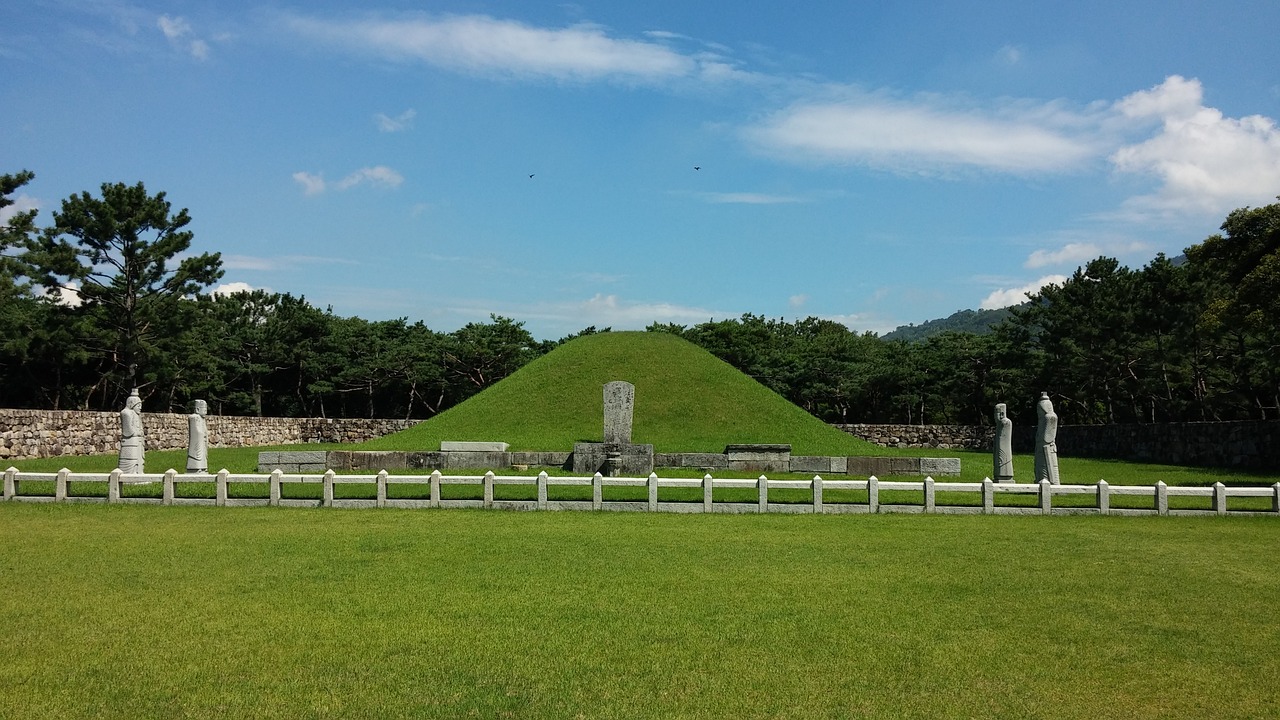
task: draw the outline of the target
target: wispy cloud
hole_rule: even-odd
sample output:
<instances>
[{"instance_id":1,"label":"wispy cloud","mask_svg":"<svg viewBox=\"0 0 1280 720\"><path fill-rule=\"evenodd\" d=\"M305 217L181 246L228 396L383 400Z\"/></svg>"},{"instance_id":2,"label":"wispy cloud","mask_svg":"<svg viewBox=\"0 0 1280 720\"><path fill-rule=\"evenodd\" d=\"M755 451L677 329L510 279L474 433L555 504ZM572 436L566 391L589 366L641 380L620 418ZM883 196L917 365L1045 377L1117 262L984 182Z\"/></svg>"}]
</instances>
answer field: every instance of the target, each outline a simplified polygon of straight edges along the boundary
<instances>
[{"instance_id":1,"label":"wispy cloud","mask_svg":"<svg viewBox=\"0 0 1280 720\"><path fill-rule=\"evenodd\" d=\"M327 184L322 174L314 174L303 171L299 171L292 174L293 180L301 185L306 195L315 195L323 193L327 188Z\"/></svg>"},{"instance_id":2,"label":"wispy cloud","mask_svg":"<svg viewBox=\"0 0 1280 720\"><path fill-rule=\"evenodd\" d=\"M794 310L803 307L808 301L808 295L804 294L797 294L789 297L788 302L789 307Z\"/></svg>"},{"instance_id":3,"label":"wispy cloud","mask_svg":"<svg viewBox=\"0 0 1280 720\"><path fill-rule=\"evenodd\" d=\"M807 199L795 196L760 193L738 192L725 193L709 192L696 194L697 196L709 203L722 204L753 204L757 205L784 204L810 202Z\"/></svg>"},{"instance_id":4,"label":"wispy cloud","mask_svg":"<svg viewBox=\"0 0 1280 720\"><path fill-rule=\"evenodd\" d=\"M1174 75L1151 89L1135 92L1116 103L1116 110L1131 121L1160 123L1158 132L1147 140L1117 149L1109 158L1118 172L1154 176L1160 184L1156 192L1127 200L1122 211L1133 219L1194 213L1216 216L1237 206L1270 203L1280 191L1280 130L1273 119L1258 115L1229 119L1218 109L1204 106L1201 81Z\"/></svg>"},{"instance_id":5,"label":"wispy cloud","mask_svg":"<svg viewBox=\"0 0 1280 720\"><path fill-rule=\"evenodd\" d=\"M1096 242L1069 242L1055 249L1039 249L1031 253L1024 264L1025 268L1034 269L1050 266L1081 263L1104 255L1116 257L1150 251L1155 248L1150 242L1136 240L1116 240Z\"/></svg>"},{"instance_id":6,"label":"wispy cloud","mask_svg":"<svg viewBox=\"0 0 1280 720\"><path fill-rule=\"evenodd\" d=\"M156 24L171 44L188 52L198 60L207 60L210 53L208 42L195 36L192 26L184 17L172 17L166 14L159 17Z\"/></svg>"},{"instance_id":7,"label":"wispy cloud","mask_svg":"<svg viewBox=\"0 0 1280 720\"><path fill-rule=\"evenodd\" d=\"M857 94L850 98L833 101L812 100L798 102L745 131L746 139L760 150L785 160L821 163L859 165L904 172L944 172L957 169L972 169L1019 174L1076 170L1098 154L1093 140L1076 129L1083 119L1052 104L1013 103L991 108L960 108L935 97L900 99L879 95Z\"/></svg>"},{"instance_id":8,"label":"wispy cloud","mask_svg":"<svg viewBox=\"0 0 1280 720\"><path fill-rule=\"evenodd\" d=\"M335 183L328 183L322 174L314 174L303 171L295 172L292 176L293 180L302 186L305 194L310 195L322 194L331 188L341 191L345 191L360 185L366 184L388 188L395 188L402 184L404 179L400 173L389 167L382 165L363 168L354 172Z\"/></svg>"},{"instance_id":9,"label":"wispy cloud","mask_svg":"<svg viewBox=\"0 0 1280 720\"><path fill-rule=\"evenodd\" d=\"M227 296L239 293L248 293L257 290L263 290L267 292L272 292L271 288L267 287L258 288L244 282L231 282L218 285L209 293L216 296Z\"/></svg>"},{"instance_id":10,"label":"wispy cloud","mask_svg":"<svg viewBox=\"0 0 1280 720\"><path fill-rule=\"evenodd\" d=\"M386 166L374 166L360 169L346 177L337 184L338 190L346 190L366 183L373 185L390 188L398 187L405 180L400 173Z\"/></svg>"},{"instance_id":11,"label":"wispy cloud","mask_svg":"<svg viewBox=\"0 0 1280 720\"><path fill-rule=\"evenodd\" d=\"M534 27L520 22L481 15L435 17L418 15L389 18L339 19L290 14L283 16L284 25L294 32L317 41L376 56L401 61L419 61L450 69L485 74L544 77L561 80L596 80L600 79L651 80L691 75L698 68L695 60L656 42L611 37L603 28L588 23L561 28Z\"/></svg>"},{"instance_id":12,"label":"wispy cloud","mask_svg":"<svg viewBox=\"0 0 1280 720\"><path fill-rule=\"evenodd\" d=\"M25 194L21 194L11 198L12 204L4 207L0 207L0 226L5 226L18 214L40 209L40 202L36 199Z\"/></svg>"},{"instance_id":13,"label":"wispy cloud","mask_svg":"<svg viewBox=\"0 0 1280 720\"><path fill-rule=\"evenodd\" d=\"M374 120L379 130L387 133L403 131L412 127L412 122L416 115L415 109L409 109L393 117L380 113L375 114Z\"/></svg>"},{"instance_id":14,"label":"wispy cloud","mask_svg":"<svg viewBox=\"0 0 1280 720\"><path fill-rule=\"evenodd\" d=\"M1037 292L1045 286L1064 283L1068 278L1064 275L1049 275L1020 287L999 289L989 294L980 304L980 309L997 309L1022 304L1028 300L1028 295Z\"/></svg>"},{"instance_id":15,"label":"wispy cloud","mask_svg":"<svg viewBox=\"0 0 1280 720\"><path fill-rule=\"evenodd\" d=\"M288 255L268 257L240 255L222 255L223 267L228 270L265 271L275 271L286 268L301 265L331 264L352 265L359 265L357 261L346 258L299 255Z\"/></svg>"}]
</instances>

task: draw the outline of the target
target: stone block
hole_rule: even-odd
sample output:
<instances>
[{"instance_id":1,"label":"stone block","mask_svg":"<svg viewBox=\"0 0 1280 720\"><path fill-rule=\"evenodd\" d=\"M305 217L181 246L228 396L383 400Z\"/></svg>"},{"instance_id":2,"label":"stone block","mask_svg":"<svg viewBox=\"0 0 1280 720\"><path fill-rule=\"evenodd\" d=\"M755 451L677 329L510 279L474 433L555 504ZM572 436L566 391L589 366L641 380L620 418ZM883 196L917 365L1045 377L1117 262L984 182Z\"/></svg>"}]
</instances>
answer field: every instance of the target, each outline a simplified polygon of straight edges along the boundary
<instances>
[{"instance_id":1,"label":"stone block","mask_svg":"<svg viewBox=\"0 0 1280 720\"><path fill-rule=\"evenodd\" d=\"M958 458L920 458L920 473L927 476L936 477L944 476L957 477L961 475L961 460Z\"/></svg>"},{"instance_id":2,"label":"stone block","mask_svg":"<svg viewBox=\"0 0 1280 720\"><path fill-rule=\"evenodd\" d=\"M406 452L406 464L408 468L415 469L423 469L438 470L444 468L444 455L440 452L428 451Z\"/></svg>"},{"instance_id":3,"label":"stone block","mask_svg":"<svg viewBox=\"0 0 1280 720\"><path fill-rule=\"evenodd\" d=\"M830 472L834 474L843 474L847 473L847 457L831 457L831 468Z\"/></svg>"},{"instance_id":4,"label":"stone block","mask_svg":"<svg viewBox=\"0 0 1280 720\"><path fill-rule=\"evenodd\" d=\"M846 458L846 474L862 477L876 476L877 478L891 474L891 458L862 456L851 456Z\"/></svg>"},{"instance_id":5,"label":"stone block","mask_svg":"<svg viewBox=\"0 0 1280 720\"><path fill-rule=\"evenodd\" d=\"M566 452L511 452L511 461L512 465L521 465L566 468L572 453Z\"/></svg>"},{"instance_id":6,"label":"stone block","mask_svg":"<svg viewBox=\"0 0 1280 720\"><path fill-rule=\"evenodd\" d=\"M646 476L653 472L654 462L653 444L616 444L594 443L575 443L572 458L572 472L581 475L591 475L597 472L609 474L606 465L609 453L615 452L619 453L620 466L614 474L622 476Z\"/></svg>"},{"instance_id":7,"label":"stone block","mask_svg":"<svg viewBox=\"0 0 1280 720\"><path fill-rule=\"evenodd\" d=\"M726 446L726 454L728 462L728 468L732 470L742 470L764 472L790 472L791 446L787 444L738 444Z\"/></svg>"},{"instance_id":8,"label":"stone block","mask_svg":"<svg viewBox=\"0 0 1280 720\"><path fill-rule=\"evenodd\" d=\"M444 441L441 441L440 446L440 452L507 452L510 444L503 442Z\"/></svg>"},{"instance_id":9,"label":"stone block","mask_svg":"<svg viewBox=\"0 0 1280 720\"><path fill-rule=\"evenodd\" d=\"M507 452L441 452L445 469L506 468L512 464L511 453Z\"/></svg>"},{"instance_id":10,"label":"stone block","mask_svg":"<svg viewBox=\"0 0 1280 720\"><path fill-rule=\"evenodd\" d=\"M832 462L833 458L825 456L791 456L790 468L790 472L819 473L827 474L832 472Z\"/></svg>"},{"instance_id":11,"label":"stone block","mask_svg":"<svg viewBox=\"0 0 1280 720\"><path fill-rule=\"evenodd\" d=\"M678 464L671 467L700 468L711 470L728 468L728 456L722 453L678 453Z\"/></svg>"}]
</instances>

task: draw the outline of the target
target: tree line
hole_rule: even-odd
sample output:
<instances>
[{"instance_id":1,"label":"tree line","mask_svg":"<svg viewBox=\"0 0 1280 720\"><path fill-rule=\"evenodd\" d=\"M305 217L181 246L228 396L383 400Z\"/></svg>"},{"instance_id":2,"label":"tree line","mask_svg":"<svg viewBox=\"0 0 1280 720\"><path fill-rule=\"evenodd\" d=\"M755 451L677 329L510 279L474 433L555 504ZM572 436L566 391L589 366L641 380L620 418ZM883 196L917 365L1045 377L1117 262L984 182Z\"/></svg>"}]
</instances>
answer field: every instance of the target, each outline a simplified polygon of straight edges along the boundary
<instances>
[{"instance_id":1,"label":"tree line","mask_svg":"<svg viewBox=\"0 0 1280 720\"><path fill-rule=\"evenodd\" d=\"M254 291L214 295L208 291L223 275L219 253L191 254L188 210L174 210L163 192L151 195L143 185L103 184L97 196L82 192L63 201L48 227L36 227L36 211L14 212L13 194L33 177L26 172L0 176L0 316L0 406L60 409L119 409L132 387L139 387L148 411L185 412L194 398L207 399L211 413L227 415L426 418L452 407L574 336L598 332L594 327L558 340L536 341L518 320L494 316L445 334L405 319L382 321L340 316L289 294ZM648 331L674 333L700 345L826 422L983 424L997 401L1009 403L1011 416L1033 417L1034 397L1049 391L1066 423L1100 423L1275 418L1280 400L1280 204L1231 212L1221 230L1174 261L1161 255L1137 271L1104 256L1088 263L1061 285L1047 286L987 331L947 331L916 340L888 340L823 319L775 320L753 315L692 325L653 324Z\"/></svg>"}]
</instances>

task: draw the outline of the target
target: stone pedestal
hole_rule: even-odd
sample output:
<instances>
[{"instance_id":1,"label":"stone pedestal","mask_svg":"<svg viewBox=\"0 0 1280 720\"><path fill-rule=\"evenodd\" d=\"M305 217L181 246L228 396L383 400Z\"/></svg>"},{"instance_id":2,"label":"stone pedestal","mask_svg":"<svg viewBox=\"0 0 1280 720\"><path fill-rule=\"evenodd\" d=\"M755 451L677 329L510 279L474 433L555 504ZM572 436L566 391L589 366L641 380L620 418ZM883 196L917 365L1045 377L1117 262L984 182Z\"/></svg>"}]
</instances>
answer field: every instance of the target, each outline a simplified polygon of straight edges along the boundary
<instances>
[{"instance_id":1,"label":"stone pedestal","mask_svg":"<svg viewBox=\"0 0 1280 720\"><path fill-rule=\"evenodd\" d=\"M726 446L725 453L728 459L728 469L733 470L744 470L766 472L789 472L791 461L791 444L736 444Z\"/></svg>"},{"instance_id":2,"label":"stone pedestal","mask_svg":"<svg viewBox=\"0 0 1280 720\"><path fill-rule=\"evenodd\" d=\"M575 443L572 459L572 473L580 475L592 475L599 471L602 475L619 476L646 476L653 472L653 444L593 443Z\"/></svg>"}]
</instances>

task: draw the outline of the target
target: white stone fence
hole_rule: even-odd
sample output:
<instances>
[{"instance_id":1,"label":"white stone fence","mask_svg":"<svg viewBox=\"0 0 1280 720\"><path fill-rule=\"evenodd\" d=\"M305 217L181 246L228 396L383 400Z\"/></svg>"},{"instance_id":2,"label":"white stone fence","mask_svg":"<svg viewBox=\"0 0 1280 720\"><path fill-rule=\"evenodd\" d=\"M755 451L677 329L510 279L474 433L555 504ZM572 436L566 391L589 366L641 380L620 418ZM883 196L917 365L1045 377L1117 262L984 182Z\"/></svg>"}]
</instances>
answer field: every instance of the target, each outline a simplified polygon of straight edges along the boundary
<instances>
[{"instance_id":1,"label":"white stone fence","mask_svg":"<svg viewBox=\"0 0 1280 720\"><path fill-rule=\"evenodd\" d=\"M714 479L710 474L698 479L604 477L598 473L590 477L513 476L483 475L391 475L384 470L375 475L338 475L331 470L321 474L241 474L222 470L215 475L181 474L174 469L161 474L77 473L64 469L55 473L30 473L11 468L4 473L3 500L31 502L92 502L179 505L375 508L472 508L526 510L596 510L613 511L828 514L848 513L1160 515L1280 515L1280 483L1259 487L1228 487L1219 482L1209 487L1168 486L1161 481L1152 486L1109 485L1104 479L1093 485L993 483L989 478L977 483L938 483L929 476L920 481L826 480L817 475L812 480ZM592 487L592 500L549 500L548 492L551 487ZM605 487L646 487L646 501L604 500ZM494 488L498 486L536 486L535 500L494 499ZM426 499L388 498L388 488L399 483L429 487ZM1270 511L1228 510L1228 498L1271 498ZM336 485L374 485L375 499L335 498ZM481 488L482 499L443 499L441 489L443 485L460 485ZM660 489L702 489L702 501L659 501ZM755 489L756 502L715 501L715 489ZM891 504L880 501L882 491L910 491L923 493L920 504ZM823 493L828 490L866 491L867 502L825 502ZM190 483L215 484L214 497L178 497L177 487ZM1211 509L1170 509L1170 496L1209 498ZM321 485L320 499L284 498L285 486ZM799 490L811 493L812 502L769 502L773 490ZM121 493L125 487L161 483L161 497L127 497ZM267 487L267 497L230 497L231 486L244 483ZM1003 494L1036 496L1035 507L996 504L995 496ZM1150 501L1149 507L1113 508L1110 500L1117 496L1136 496ZM23 483L53 482L53 494L22 494ZM944 504L937 500L939 495L967 496L978 503ZM1089 504L1055 505L1055 497L1088 496ZM98 494L83 494L85 482L97 485ZM107 487L106 497L100 495L103 482Z\"/></svg>"}]
</instances>

